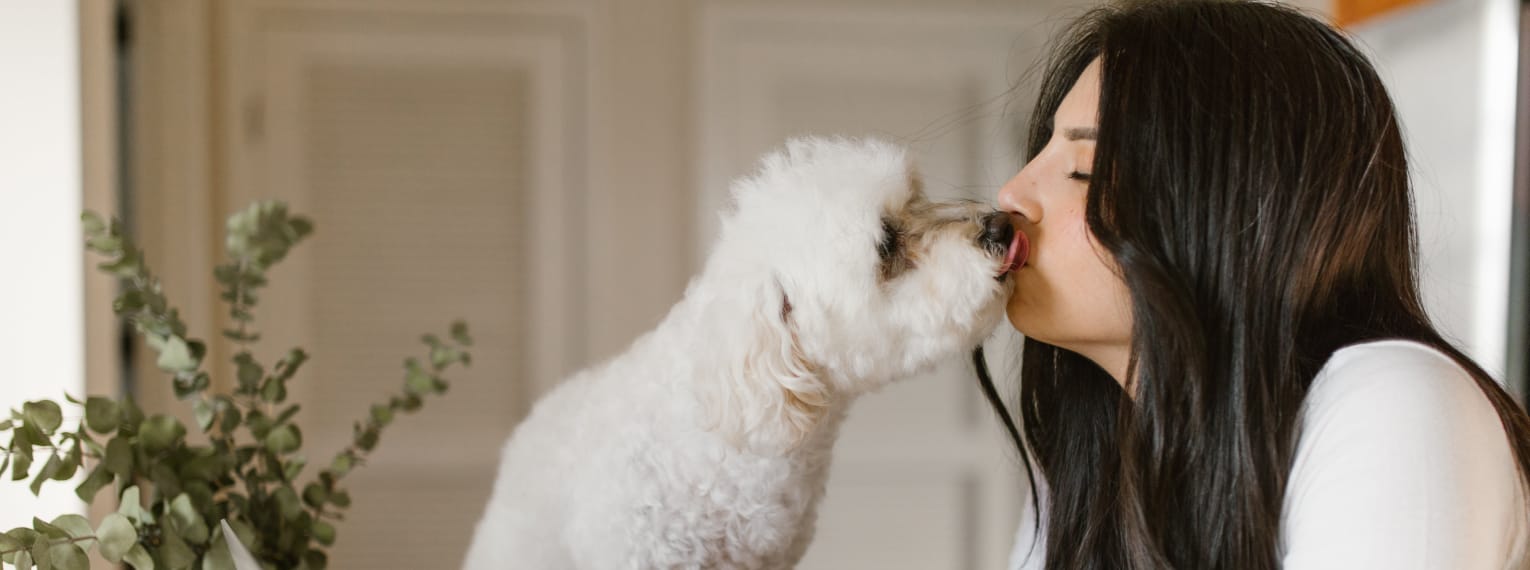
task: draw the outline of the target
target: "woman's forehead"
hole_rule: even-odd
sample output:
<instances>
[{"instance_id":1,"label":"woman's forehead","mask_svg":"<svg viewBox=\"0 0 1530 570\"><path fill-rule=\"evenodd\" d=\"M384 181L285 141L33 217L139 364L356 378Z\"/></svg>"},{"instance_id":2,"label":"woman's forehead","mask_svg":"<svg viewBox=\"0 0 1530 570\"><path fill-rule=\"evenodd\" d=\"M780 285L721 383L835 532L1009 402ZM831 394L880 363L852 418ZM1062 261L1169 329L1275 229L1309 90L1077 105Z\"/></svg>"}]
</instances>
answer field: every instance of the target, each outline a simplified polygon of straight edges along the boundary
<instances>
[{"instance_id":1,"label":"woman's forehead","mask_svg":"<svg viewBox=\"0 0 1530 570\"><path fill-rule=\"evenodd\" d=\"M1072 128L1093 128L1098 124L1097 113L1099 104L1101 60L1097 58L1090 62L1060 103L1055 113L1053 121L1054 132L1060 132Z\"/></svg>"}]
</instances>

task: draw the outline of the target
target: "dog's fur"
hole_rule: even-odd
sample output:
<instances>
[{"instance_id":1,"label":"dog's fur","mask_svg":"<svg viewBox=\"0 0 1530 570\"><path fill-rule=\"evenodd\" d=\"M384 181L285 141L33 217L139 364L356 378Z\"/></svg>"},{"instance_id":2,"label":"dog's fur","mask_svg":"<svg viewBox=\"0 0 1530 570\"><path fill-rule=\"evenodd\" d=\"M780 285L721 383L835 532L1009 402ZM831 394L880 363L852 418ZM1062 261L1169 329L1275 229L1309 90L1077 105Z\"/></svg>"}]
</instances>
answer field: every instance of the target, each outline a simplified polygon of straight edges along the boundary
<instances>
[{"instance_id":1,"label":"dog's fur","mask_svg":"<svg viewBox=\"0 0 1530 570\"><path fill-rule=\"evenodd\" d=\"M981 241L983 208L975 203L935 204L924 199L919 178L903 149L881 141L812 138L791 140L784 150L766 156L757 172L732 184L735 207L723 215L721 236L703 269L659 326L636 340L625 353L572 377L540 401L507 442L493 493L464 564L470 570L507 569L791 568L802 557L813 534L817 504L824 493L831 448L847 408L854 398L976 346L997 325L1008 286L1007 276L996 277L1005 252Z\"/></svg>"}]
</instances>

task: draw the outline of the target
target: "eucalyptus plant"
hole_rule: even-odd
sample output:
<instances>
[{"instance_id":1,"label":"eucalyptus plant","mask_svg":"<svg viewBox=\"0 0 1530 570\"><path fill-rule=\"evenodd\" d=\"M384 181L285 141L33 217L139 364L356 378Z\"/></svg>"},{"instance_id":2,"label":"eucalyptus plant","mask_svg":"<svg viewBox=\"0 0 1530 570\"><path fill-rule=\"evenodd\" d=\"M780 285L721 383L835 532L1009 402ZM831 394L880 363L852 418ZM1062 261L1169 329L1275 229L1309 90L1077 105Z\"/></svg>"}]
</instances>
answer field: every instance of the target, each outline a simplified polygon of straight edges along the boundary
<instances>
[{"instance_id":1,"label":"eucalyptus plant","mask_svg":"<svg viewBox=\"0 0 1530 570\"><path fill-rule=\"evenodd\" d=\"M245 547L266 568L321 570L327 566L326 549L336 540L336 524L353 501L341 482L377 446L381 432L398 413L419 411L426 397L444 393L449 385L442 375L454 364L470 365L468 329L461 321L452 324L445 338L424 334L425 357L405 359L402 392L374 405L365 419L353 423L353 440L312 477L304 478L303 433L296 421L301 406L287 401L287 386L310 356L302 348L293 348L268 367L250 351L260 336L254 329L254 310L268 270L314 230L308 218L289 214L284 203L265 200L235 214L227 220L227 262L214 269L233 326L221 334L231 345L234 379L231 393L214 393L204 363L208 345L192 337L119 221L105 222L90 211L82 215L87 248L108 258L97 267L119 278L121 287L112 307L157 354L156 365L170 376L176 397L190 404L200 436L188 437L188 426L169 414L145 414L130 397L89 396L81 400L65 394L65 405L51 400L28 401L0 423L0 431L11 434L0 455L0 476L9 468L13 482L28 479L34 495L49 481L66 481L89 469L74 491L86 503L94 502L108 485L121 507L95 523L73 513L0 533L0 567L76 570L88 567L86 552L93 548L107 560L136 568L234 570L230 551ZM66 426L64 408L83 421ZM223 529L230 529L239 542L233 545Z\"/></svg>"}]
</instances>

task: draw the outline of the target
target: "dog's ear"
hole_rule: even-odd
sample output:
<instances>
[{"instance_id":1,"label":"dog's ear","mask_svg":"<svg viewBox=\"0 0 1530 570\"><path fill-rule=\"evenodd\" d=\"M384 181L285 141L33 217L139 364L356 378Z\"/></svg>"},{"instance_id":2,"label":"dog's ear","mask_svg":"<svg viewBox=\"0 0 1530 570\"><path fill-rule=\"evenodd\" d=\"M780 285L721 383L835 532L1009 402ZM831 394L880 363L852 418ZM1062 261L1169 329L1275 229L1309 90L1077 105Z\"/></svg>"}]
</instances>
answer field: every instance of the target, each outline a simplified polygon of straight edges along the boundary
<instances>
[{"instance_id":1,"label":"dog's ear","mask_svg":"<svg viewBox=\"0 0 1530 570\"><path fill-rule=\"evenodd\" d=\"M725 389L731 391L724 400L728 403L715 411L733 416L720 418L726 436L738 446L782 444L789 449L801 443L825 415L832 394L817 367L805 357L793 325L793 309L790 299L777 283L758 298L750 319L752 338L747 340L736 375Z\"/></svg>"}]
</instances>

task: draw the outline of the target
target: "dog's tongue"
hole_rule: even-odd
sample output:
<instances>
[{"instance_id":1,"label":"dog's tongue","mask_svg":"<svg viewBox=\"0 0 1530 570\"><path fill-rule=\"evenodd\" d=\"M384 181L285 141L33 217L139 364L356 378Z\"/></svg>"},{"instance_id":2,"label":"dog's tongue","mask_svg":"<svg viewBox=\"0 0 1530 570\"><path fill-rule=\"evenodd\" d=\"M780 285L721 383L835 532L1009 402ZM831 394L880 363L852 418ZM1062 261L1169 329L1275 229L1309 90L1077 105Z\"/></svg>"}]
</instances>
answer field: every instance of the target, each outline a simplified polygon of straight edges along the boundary
<instances>
[{"instance_id":1,"label":"dog's tongue","mask_svg":"<svg viewBox=\"0 0 1530 570\"><path fill-rule=\"evenodd\" d=\"M1001 274L1017 269L1025 264L1028 260L1029 248L1028 237L1021 231L1016 229L1011 242L1007 250Z\"/></svg>"}]
</instances>

